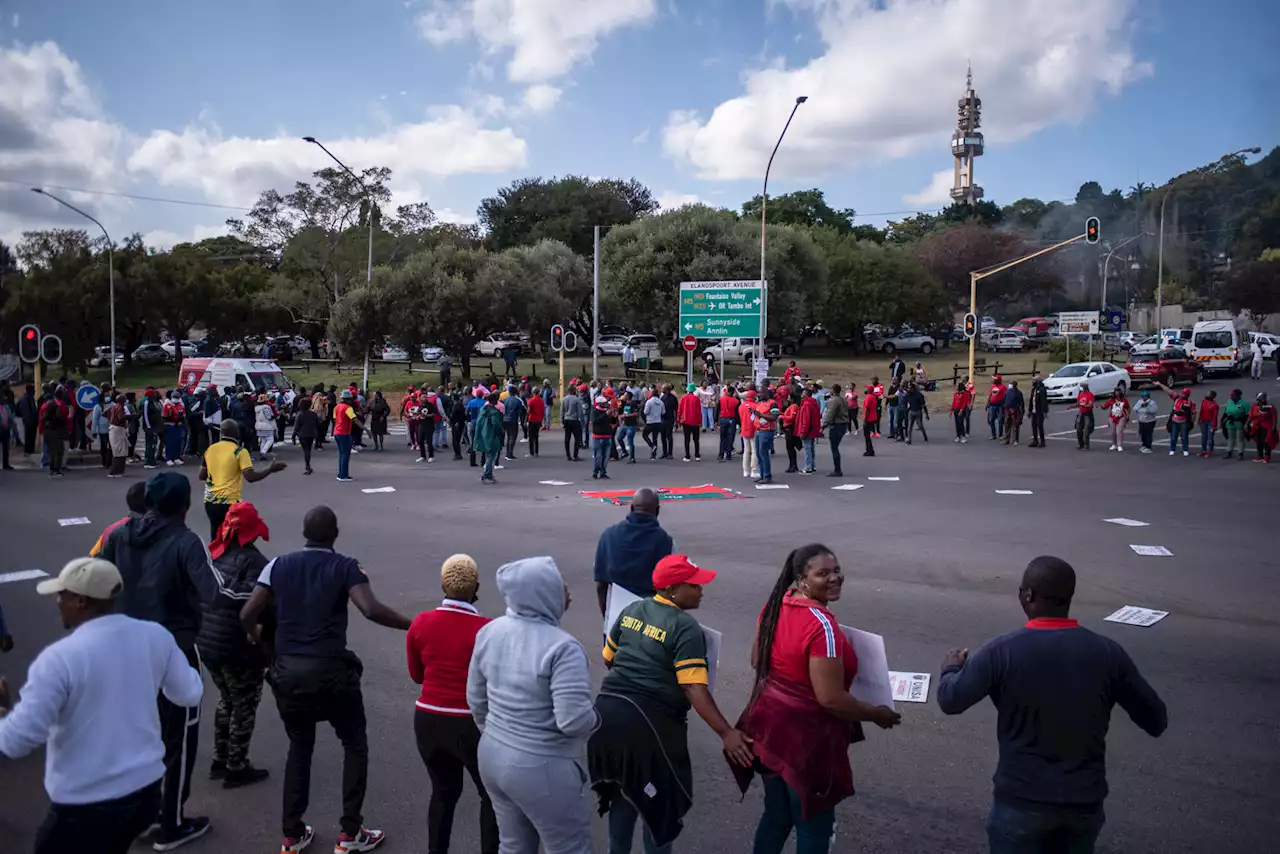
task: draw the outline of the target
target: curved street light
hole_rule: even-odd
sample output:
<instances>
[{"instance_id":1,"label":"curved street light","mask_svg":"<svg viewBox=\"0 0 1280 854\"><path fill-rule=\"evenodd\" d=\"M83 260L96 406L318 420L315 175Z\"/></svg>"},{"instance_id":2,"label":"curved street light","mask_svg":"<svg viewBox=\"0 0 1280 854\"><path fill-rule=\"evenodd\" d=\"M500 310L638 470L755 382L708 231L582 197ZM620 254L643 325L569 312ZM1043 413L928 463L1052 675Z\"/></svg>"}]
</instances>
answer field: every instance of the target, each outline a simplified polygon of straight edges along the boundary
<instances>
[{"instance_id":1,"label":"curved street light","mask_svg":"<svg viewBox=\"0 0 1280 854\"><path fill-rule=\"evenodd\" d=\"M755 354L755 359L767 358L766 348L767 330L767 306L768 298L766 284L766 216L768 179L772 164L784 137L800 105L808 101L808 96L798 96L768 161L763 181L761 212L761 234L760 277L761 296L759 352ZM755 372L753 364L753 376Z\"/></svg>"},{"instance_id":2,"label":"curved street light","mask_svg":"<svg viewBox=\"0 0 1280 854\"><path fill-rule=\"evenodd\" d=\"M323 151L341 168L356 181L357 185L361 187L368 203L369 232L367 273L367 283L371 284L374 240L373 200L369 190L361 178L357 175L313 136L303 136L303 141L316 145ZM369 360L368 343L364 348L362 387L367 394L369 382L369 373L370 365Z\"/></svg>"},{"instance_id":3,"label":"curved street light","mask_svg":"<svg viewBox=\"0 0 1280 854\"><path fill-rule=\"evenodd\" d=\"M116 382L116 332L114 290L113 256L111 239L105 227L94 217L59 197L49 193L41 188L32 187L31 191L49 198L86 218L98 226L102 231L107 242L109 286L110 346L111 350L109 358L110 366L111 384L114 389Z\"/></svg>"}]
</instances>

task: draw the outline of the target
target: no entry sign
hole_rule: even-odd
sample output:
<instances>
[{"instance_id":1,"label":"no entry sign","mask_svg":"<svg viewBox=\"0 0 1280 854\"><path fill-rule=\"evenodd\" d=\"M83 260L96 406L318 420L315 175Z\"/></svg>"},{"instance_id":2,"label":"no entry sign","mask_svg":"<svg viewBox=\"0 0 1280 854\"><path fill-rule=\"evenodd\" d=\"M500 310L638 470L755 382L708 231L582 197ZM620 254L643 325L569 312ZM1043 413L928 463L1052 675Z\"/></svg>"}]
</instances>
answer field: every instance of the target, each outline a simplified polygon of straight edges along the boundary
<instances>
[{"instance_id":1,"label":"no entry sign","mask_svg":"<svg viewBox=\"0 0 1280 854\"><path fill-rule=\"evenodd\" d=\"M686 335L682 341L683 347L686 351L691 352L695 351L697 347L697 339L692 335Z\"/></svg>"}]
</instances>

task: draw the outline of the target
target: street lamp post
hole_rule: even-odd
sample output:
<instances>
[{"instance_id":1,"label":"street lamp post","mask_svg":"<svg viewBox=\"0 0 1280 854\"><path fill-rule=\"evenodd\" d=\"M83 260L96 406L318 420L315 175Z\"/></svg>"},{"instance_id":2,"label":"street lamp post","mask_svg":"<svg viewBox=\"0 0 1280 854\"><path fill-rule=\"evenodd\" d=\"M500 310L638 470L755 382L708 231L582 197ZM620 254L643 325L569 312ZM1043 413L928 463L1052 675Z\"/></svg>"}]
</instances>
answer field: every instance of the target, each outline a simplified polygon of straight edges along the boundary
<instances>
[{"instance_id":1,"label":"street lamp post","mask_svg":"<svg viewBox=\"0 0 1280 854\"><path fill-rule=\"evenodd\" d=\"M109 284L110 350L109 362L112 388L116 386L116 334L114 288L113 255L111 239L106 229L97 219L75 206L57 196L51 194L40 188L31 188L33 192L47 197L79 214L97 225L102 231L107 243ZM179 334L179 346L187 330L182 330Z\"/></svg>"},{"instance_id":2,"label":"street lamp post","mask_svg":"<svg viewBox=\"0 0 1280 854\"><path fill-rule=\"evenodd\" d=\"M1126 239L1118 244L1107 253L1104 262L1104 268L1102 280L1101 309L1105 314L1107 307L1106 299L1107 291L1108 275L1109 263L1114 253L1126 245L1144 236L1150 236L1150 233L1143 232Z\"/></svg>"},{"instance_id":3,"label":"street lamp post","mask_svg":"<svg viewBox=\"0 0 1280 854\"><path fill-rule=\"evenodd\" d=\"M768 179L772 164L783 139L800 105L807 101L807 96L796 97L795 103L768 161L764 178L761 200L761 231L760 280L761 294L759 351L755 355L755 359L767 358L766 348L767 328L767 308L768 298L766 284L766 216ZM753 376L755 371L753 364Z\"/></svg>"},{"instance_id":4,"label":"street lamp post","mask_svg":"<svg viewBox=\"0 0 1280 854\"><path fill-rule=\"evenodd\" d=\"M306 136L303 140L317 146L354 179L364 192L368 206L367 213L369 224L368 256L367 267L367 283L371 284L372 276L374 236L373 199L368 189L362 180L348 167L314 137ZM369 356L369 342L366 342L364 348L362 389L368 393L370 363Z\"/></svg>"},{"instance_id":5,"label":"street lamp post","mask_svg":"<svg viewBox=\"0 0 1280 854\"><path fill-rule=\"evenodd\" d=\"M1163 257L1163 246L1165 207L1169 197L1175 189L1171 186L1163 195L1160 209L1157 287L1156 302L1156 335L1159 336L1162 325ZM1236 151L1223 157L1232 157L1244 154L1261 154L1261 147L1253 147Z\"/></svg>"}]
</instances>

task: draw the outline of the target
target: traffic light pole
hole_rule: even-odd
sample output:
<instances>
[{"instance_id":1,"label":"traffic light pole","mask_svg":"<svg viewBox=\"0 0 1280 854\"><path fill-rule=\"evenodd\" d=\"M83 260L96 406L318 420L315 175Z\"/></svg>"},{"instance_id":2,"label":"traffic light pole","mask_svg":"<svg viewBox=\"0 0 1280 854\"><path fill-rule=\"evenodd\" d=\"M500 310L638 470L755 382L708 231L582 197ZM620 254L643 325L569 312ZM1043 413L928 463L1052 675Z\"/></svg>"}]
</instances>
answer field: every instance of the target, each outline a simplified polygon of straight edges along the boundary
<instances>
[{"instance_id":1,"label":"traffic light pole","mask_svg":"<svg viewBox=\"0 0 1280 854\"><path fill-rule=\"evenodd\" d=\"M980 280L1079 241L1088 239L1090 235L1086 232L1069 239L1016 259L979 271L970 272L970 313L977 315L976 299L977 283ZM969 347L968 370L969 381L972 382L975 375L975 354L976 342L981 332L981 324L979 320L974 336L969 339ZM1096 229L1094 235L1096 240Z\"/></svg>"}]
</instances>

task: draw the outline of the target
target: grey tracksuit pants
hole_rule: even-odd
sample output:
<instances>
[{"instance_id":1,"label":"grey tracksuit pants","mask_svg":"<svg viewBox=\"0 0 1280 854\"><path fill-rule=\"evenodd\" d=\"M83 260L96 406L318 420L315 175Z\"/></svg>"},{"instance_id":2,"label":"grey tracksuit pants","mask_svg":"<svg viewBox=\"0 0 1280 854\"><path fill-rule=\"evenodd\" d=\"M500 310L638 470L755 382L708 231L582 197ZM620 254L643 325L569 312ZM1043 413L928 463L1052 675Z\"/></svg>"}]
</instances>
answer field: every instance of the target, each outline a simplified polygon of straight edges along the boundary
<instances>
[{"instance_id":1,"label":"grey tracksuit pants","mask_svg":"<svg viewBox=\"0 0 1280 854\"><path fill-rule=\"evenodd\" d=\"M478 760L480 774L491 800L499 826L500 854L537 854L540 841L546 854L592 854L591 831L592 795L588 776L581 762L570 758L537 755L506 746L485 735L479 741Z\"/></svg>"}]
</instances>

